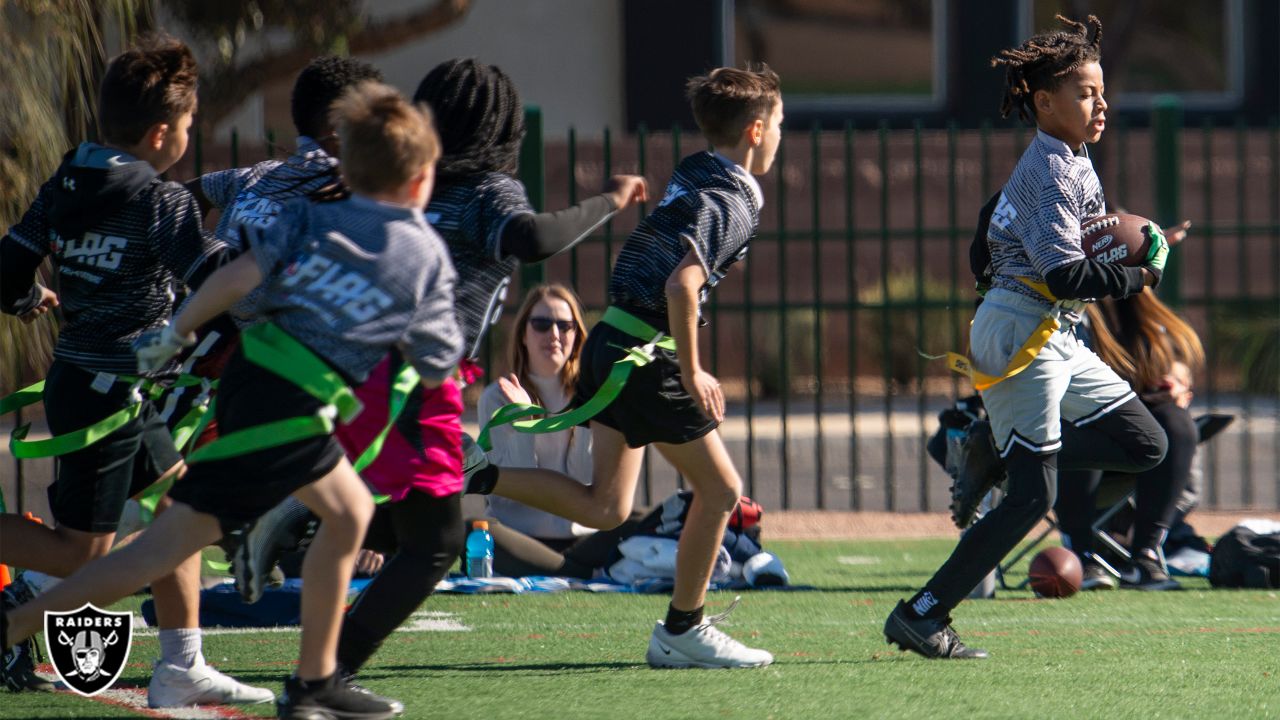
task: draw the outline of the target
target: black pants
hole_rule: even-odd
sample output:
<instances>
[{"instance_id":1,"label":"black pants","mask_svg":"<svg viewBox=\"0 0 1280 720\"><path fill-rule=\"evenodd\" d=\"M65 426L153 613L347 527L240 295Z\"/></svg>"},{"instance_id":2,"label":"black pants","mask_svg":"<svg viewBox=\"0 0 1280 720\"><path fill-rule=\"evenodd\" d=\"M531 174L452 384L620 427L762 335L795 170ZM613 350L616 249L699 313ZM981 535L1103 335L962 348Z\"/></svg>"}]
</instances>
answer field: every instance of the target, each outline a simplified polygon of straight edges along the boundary
<instances>
[{"instance_id":1,"label":"black pants","mask_svg":"<svg viewBox=\"0 0 1280 720\"><path fill-rule=\"evenodd\" d=\"M1177 513L1177 502L1188 484L1199 434L1190 412L1171 401L1146 405L1168 437L1168 451L1163 461L1153 469L1134 475L1107 475L1105 480L1131 483L1135 491L1135 511L1131 549L1135 551L1155 549L1167 534ZM1069 538L1070 546L1078 553L1094 551L1094 538L1091 527L1096 518L1098 489L1104 478L1104 473L1093 470L1062 472L1058 500L1054 507L1062 533Z\"/></svg>"},{"instance_id":2,"label":"black pants","mask_svg":"<svg viewBox=\"0 0 1280 720\"><path fill-rule=\"evenodd\" d=\"M962 536L953 553L929 581L922 592L933 594L930 615L945 614L959 604L969 593L1044 516L1053 505L1057 494L1058 471L1088 468L1124 472L1140 472L1153 468L1163 460L1167 449L1166 435L1148 409L1135 398L1082 428L1064 421L1062 449L1058 453L1037 454L1018 444L1007 454L1008 492L1000 504L976 523Z\"/></svg>"},{"instance_id":3,"label":"black pants","mask_svg":"<svg viewBox=\"0 0 1280 720\"><path fill-rule=\"evenodd\" d=\"M378 506L367 533L364 547L388 556L382 568L360 595L344 619L338 646L338 662L349 672L357 672L388 636L398 628L430 594L457 558L463 543L461 494L437 498L413 489L401 501Z\"/></svg>"}]
</instances>

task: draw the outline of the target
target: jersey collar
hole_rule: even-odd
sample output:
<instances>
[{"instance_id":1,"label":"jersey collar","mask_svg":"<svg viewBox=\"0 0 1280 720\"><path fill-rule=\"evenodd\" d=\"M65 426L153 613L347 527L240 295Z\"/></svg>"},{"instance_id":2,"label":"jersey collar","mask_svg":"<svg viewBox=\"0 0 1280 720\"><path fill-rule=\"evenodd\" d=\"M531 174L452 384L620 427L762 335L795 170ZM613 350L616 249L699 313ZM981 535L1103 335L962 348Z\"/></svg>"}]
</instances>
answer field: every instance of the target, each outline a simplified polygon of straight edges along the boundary
<instances>
[{"instance_id":1,"label":"jersey collar","mask_svg":"<svg viewBox=\"0 0 1280 720\"><path fill-rule=\"evenodd\" d=\"M724 166L739 177L751 190L755 200L757 209L763 208L764 202L762 189L759 183L754 176L750 174L747 170L730 159L718 152L712 151L712 156Z\"/></svg>"}]
</instances>

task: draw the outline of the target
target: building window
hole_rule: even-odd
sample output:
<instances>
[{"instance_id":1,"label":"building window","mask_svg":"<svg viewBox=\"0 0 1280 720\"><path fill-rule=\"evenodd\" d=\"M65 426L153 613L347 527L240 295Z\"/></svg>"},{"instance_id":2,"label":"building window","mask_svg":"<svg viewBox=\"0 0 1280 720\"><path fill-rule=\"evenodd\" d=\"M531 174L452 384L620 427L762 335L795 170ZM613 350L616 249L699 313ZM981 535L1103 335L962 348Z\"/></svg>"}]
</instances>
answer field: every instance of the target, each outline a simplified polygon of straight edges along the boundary
<instances>
[{"instance_id":1,"label":"building window","mask_svg":"<svg viewBox=\"0 0 1280 720\"><path fill-rule=\"evenodd\" d=\"M1173 94L1181 97L1186 107L1196 109L1235 109L1242 100L1244 56L1243 0L1180 0L1176 2L1121 0L1024 0L1021 15L1023 36L1059 26L1054 19L1056 13L1081 21L1090 13L1098 16L1103 24L1103 52L1108 101L1121 109L1145 109L1156 95Z\"/></svg>"},{"instance_id":2,"label":"building window","mask_svg":"<svg viewBox=\"0 0 1280 720\"><path fill-rule=\"evenodd\" d=\"M733 4L731 57L737 66L750 61L765 61L782 76L789 110L817 110L932 109L941 107L945 92L943 61L946 56L945 36L947 4L944 0L737 0Z\"/></svg>"}]
</instances>

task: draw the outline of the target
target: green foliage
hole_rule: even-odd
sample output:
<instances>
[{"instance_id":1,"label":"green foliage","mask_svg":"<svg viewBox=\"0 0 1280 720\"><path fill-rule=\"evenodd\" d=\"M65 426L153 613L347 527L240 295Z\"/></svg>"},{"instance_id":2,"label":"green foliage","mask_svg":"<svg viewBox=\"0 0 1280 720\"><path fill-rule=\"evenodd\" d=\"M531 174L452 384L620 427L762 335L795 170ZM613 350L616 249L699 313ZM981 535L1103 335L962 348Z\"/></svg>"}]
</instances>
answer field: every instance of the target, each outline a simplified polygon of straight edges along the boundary
<instances>
[{"instance_id":1,"label":"green foliage","mask_svg":"<svg viewBox=\"0 0 1280 720\"><path fill-rule=\"evenodd\" d=\"M1212 343L1217 360L1214 371L1220 373L1226 372L1233 376L1222 380L1236 383L1234 388L1247 393L1280 396L1280 317L1274 304L1267 305L1257 302L1235 302L1215 307L1209 333L1204 340L1207 344Z\"/></svg>"},{"instance_id":2,"label":"green foliage","mask_svg":"<svg viewBox=\"0 0 1280 720\"><path fill-rule=\"evenodd\" d=\"M209 43L217 48L216 56L206 57L202 55L202 59L228 65L234 62L236 54L250 38L261 37L270 32L283 31L290 35L295 45L317 51L335 51L335 46L345 35L358 29L361 24L366 3L362 0L323 0L301 3L288 0L221 0L215 3L204 0L169 0L164 7L183 27L193 41Z\"/></svg>"},{"instance_id":3,"label":"green foliage","mask_svg":"<svg viewBox=\"0 0 1280 720\"><path fill-rule=\"evenodd\" d=\"M857 295L861 304L872 307L860 313L855 351L861 356L872 359L879 374L883 374L887 364L889 377L900 385L909 385L918 379L919 350L934 356L949 351L965 352L968 344L967 324L972 317L971 293L961 287L960 300L948 308L952 293L951 285L925 275L922 288L918 283L916 273L912 271L889 274L887 282L862 288ZM925 374L946 374L946 368L942 363L925 361ZM921 312L916 311L919 305L925 306Z\"/></svg>"}]
</instances>

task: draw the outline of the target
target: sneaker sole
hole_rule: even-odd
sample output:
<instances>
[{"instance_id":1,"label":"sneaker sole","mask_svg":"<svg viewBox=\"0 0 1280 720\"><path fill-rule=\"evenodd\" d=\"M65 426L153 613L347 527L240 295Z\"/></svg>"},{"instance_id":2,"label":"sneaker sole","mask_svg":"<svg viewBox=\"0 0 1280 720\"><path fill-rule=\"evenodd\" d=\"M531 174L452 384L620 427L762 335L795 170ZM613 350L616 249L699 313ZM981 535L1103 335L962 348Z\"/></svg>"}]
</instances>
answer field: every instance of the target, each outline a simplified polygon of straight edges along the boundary
<instances>
[{"instance_id":1,"label":"sneaker sole","mask_svg":"<svg viewBox=\"0 0 1280 720\"><path fill-rule=\"evenodd\" d=\"M295 708L287 714L278 714L278 717L290 720L388 720L399 715L395 712L361 713L344 712L320 707L308 708Z\"/></svg>"},{"instance_id":2,"label":"sneaker sole","mask_svg":"<svg viewBox=\"0 0 1280 720\"><path fill-rule=\"evenodd\" d=\"M681 661L665 659L655 660L647 657L647 662L650 667L656 669L723 669L727 670L759 668L769 666L773 661L768 661L751 664L735 664L731 665L710 663L689 660Z\"/></svg>"}]
</instances>

